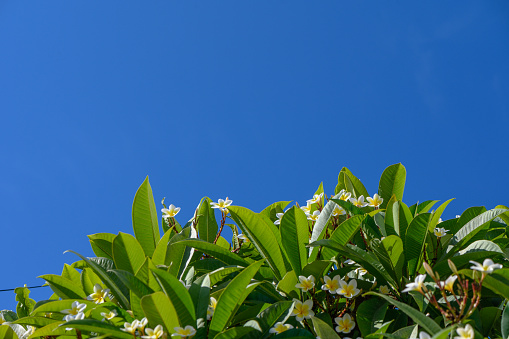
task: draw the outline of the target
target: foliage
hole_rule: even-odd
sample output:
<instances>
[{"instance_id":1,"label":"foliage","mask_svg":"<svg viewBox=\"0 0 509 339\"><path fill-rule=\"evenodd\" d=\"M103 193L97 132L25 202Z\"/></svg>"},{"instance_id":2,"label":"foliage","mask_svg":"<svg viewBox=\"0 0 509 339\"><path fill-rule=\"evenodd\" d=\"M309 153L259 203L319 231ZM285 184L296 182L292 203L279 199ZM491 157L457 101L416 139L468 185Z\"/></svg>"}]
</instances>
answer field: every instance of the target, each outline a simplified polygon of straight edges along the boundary
<instances>
[{"instance_id":1,"label":"foliage","mask_svg":"<svg viewBox=\"0 0 509 339\"><path fill-rule=\"evenodd\" d=\"M156 338L170 336L202 338L356 338L446 338L456 333L465 338L509 338L509 209L503 205L487 211L484 207L471 207L454 219L442 220L442 214L452 198L432 210L438 200L429 200L409 206L402 201L407 171L402 164L387 167L381 176L378 192L371 197L361 181L346 167L340 171L334 194L327 196L321 185L305 206L289 206L288 201L274 203L259 213L235 205L227 198L214 202L207 197L203 198L189 221L182 226L175 219L181 208L163 205L162 237L151 187L147 177L136 193L132 211L134 235L101 233L90 235L89 240L96 257L88 258L71 251L80 259L71 265L65 265L61 275L50 274L41 276L55 293L51 298L37 303L31 299L27 288L16 289L18 305L16 311L0 311L0 338ZM221 235L225 225L233 230L233 237L229 242Z\"/></svg>"}]
</instances>

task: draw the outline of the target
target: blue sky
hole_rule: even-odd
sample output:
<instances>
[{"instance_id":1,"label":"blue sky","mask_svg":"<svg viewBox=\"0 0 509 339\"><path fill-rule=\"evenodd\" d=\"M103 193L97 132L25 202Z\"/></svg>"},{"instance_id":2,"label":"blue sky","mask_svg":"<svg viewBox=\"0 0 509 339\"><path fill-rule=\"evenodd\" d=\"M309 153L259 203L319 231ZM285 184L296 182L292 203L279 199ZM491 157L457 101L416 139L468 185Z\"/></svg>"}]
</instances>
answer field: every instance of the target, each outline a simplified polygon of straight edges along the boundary
<instances>
[{"instance_id":1,"label":"blue sky","mask_svg":"<svg viewBox=\"0 0 509 339\"><path fill-rule=\"evenodd\" d=\"M411 204L418 200L458 198L445 210L449 219L470 206L508 204L507 128L509 121L509 4L505 1L420 2L336 1L105 1L40 1L24 2L9 0L0 2L0 176L5 179L0 187L2 266L0 289L44 283L37 276L51 273L60 274L64 262L71 263L78 258L62 252L68 249L93 256L86 235L101 232L131 232L131 204L138 185L149 175L158 208L161 198L182 208L177 220L187 222L203 195L215 200L229 196L235 203L257 211L277 200L306 202L323 180L327 193L333 192L341 166L348 167L362 180L370 193L375 194L382 170L399 161L407 167L406 203ZM0 309L15 309L14 293L0 293ZM50 289L39 289L31 294L38 300L49 297Z\"/></svg>"}]
</instances>

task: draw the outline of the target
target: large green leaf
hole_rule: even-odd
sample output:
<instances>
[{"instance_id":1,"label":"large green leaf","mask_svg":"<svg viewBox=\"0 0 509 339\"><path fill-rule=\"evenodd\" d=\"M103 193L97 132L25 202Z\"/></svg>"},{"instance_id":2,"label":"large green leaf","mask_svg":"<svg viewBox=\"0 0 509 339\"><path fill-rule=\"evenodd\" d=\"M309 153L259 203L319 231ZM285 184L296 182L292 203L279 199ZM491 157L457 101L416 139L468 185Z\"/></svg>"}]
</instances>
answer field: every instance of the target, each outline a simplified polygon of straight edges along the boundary
<instances>
[{"instance_id":1,"label":"large green leaf","mask_svg":"<svg viewBox=\"0 0 509 339\"><path fill-rule=\"evenodd\" d=\"M480 310L479 314L481 319L482 325L482 334L486 337L488 337L494 325L501 316L501 309L498 308L500 307L485 307Z\"/></svg>"},{"instance_id":2,"label":"large green leaf","mask_svg":"<svg viewBox=\"0 0 509 339\"><path fill-rule=\"evenodd\" d=\"M115 338L122 339L131 339L134 337L130 334L122 331L117 327L106 322L101 321L93 319L85 319L81 320L74 320L61 324L62 328L73 328L78 329L84 331L94 332L104 334L109 334Z\"/></svg>"},{"instance_id":3,"label":"large green leaf","mask_svg":"<svg viewBox=\"0 0 509 339\"><path fill-rule=\"evenodd\" d=\"M356 234L357 234L365 217L364 215L358 215L351 218L347 219L343 222L334 230L329 239L334 241L342 245L348 244L354 236ZM322 258L329 259L338 254L337 252L329 248L324 248L322 252Z\"/></svg>"},{"instance_id":4,"label":"large green leaf","mask_svg":"<svg viewBox=\"0 0 509 339\"><path fill-rule=\"evenodd\" d=\"M46 280L52 289L60 298L67 299L82 299L87 297L84 292L81 288L81 286L75 284L70 280L57 275L49 274L43 275L38 277Z\"/></svg>"},{"instance_id":5,"label":"large green leaf","mask_svg":"<svg viewBox=\"0 0 509 339\"><path fill-rule=\"evenodd\" d=\"M287 211L286 211L282 218L281 217L280 228L283 248L293 269L297 275L300 275L303 267L307 264L307 255L306 246L309 240L308 235L308 222L305 213L300 209L294 206Z\"/></svg>"},{"instance_id":6,"label":"large green leaf","mask_svg":"<svg viewBox=\"0 0 509 339\"><path fill-rule=\"evenodd\" d=\"M115 234L107 233L98 233L96 234L88 235L88 237L94 252L98 257L105 257L113 260L112 248L112 244L113 240L116 236Z\"/></svg>"},{"instance_id":7,"label":"large green leaf","mask_svg":"<svg viewBox=\"0 0 509 339\"><path fill-rule=\"evenodd\" d=\"M145 260L145 253L141 245L136 238L129 234L120 232L113 241L113 258L116 268L127 271L133 274L135 274L141 266Z\"/></svg>"},{"instance_id":8,"label":"large green leaf","mask_svg":"<svg viewBox=\"0 0 509 339\"><path fill-rule=\"evenodd\" d=\"M356 318L357 324L362 335L366 336L377 331L384 320L387 309L388 303L384 301L377 298L368 299L361 303L357 309Z\"/></svg>"},{"instance_id":9,"label":"large green leaf","mask_svg":"<svg viewBox=\"0 0 509 339\"><path fill-rule=\"evenodd\" d=\"M136 238L138 240L147 256L151 257L160 238L159 228L156 208L149 180L148 175L137 191L133 203L132 213L133 227Z\"/></svg>"},{"instance_id":10,"label":"large green leaf","mask_svg":"<svg viewBox=\"0 0 509 339\"><path fill-rule=\"evenodd\" d=\"M447 205L455 199L454 198L450 199L441 204L433 214L432 217L429 222L428 229L431 233L437 225L443 212L447 206Z\"/></svg>"},{"instance_id":11,"label":"large green leaf","mask_svg":"<svg viewBox=\"0 0 509 339\"><path fill-rule=\"evenodd\" d=\"M130 272L123 270L119 270L115 269L110 271L114 273L125 286L140 299L144 296L154 293L154 291L142 281Z\"/></svg>"},{"instance_id":12,"label":"large green leaf","mask_svg":"<svg viewBox=\"0 0 509 339\"><path fill-rule=\"evenodd\" d=\"M380 179L378 193L384 200L380 208L385 208L392 195L396 196L397 200L401 201L403 200L403 196L406 178L406 170L404 166L400 163L389 166L385 169Z\"/></svg>"},{"instance_id":13,"label":"large green leaf","mask_svg":"<svg viewBox=\"0 0 509 339\"><path fill-rule=\"evenodd\" d=\"M398 279L397 280L398 284L400 282L403 275L403 270L405 262L405 258L403 242L402 242L401 238L396 235L389 235L382 240L382 243L390 257L395 272Z\"/></svg>"},{"instance_id":14,"label":"large green leaf","mask_svg":"<svg viewBox=\"0 0 509 339\"><path fill-rule=\"evenodd\" d=\"M293 301L281 301L275 303L264 310L257 315L256 319L247 322L245 325L256 329L261 332L254 332L246 337L250 339L263 338L268 336L270 329L274 326L277 321L286 321L290 315L292 309Z\"/></svg>"},{"instance_id":15,"label":"large green leaf","mask_svg":"<svg viewBox=\"0 0 509 339\"><path fill-rule=\"evenodd\" d=\"M215 218L215 209L212 208L210 203L213 201L210 198L207 197L203 198L198 210L197 219L197 227L200 239L208 242L213 243L217 234L218 230L218 225Z\"/></svg>"},{"instance_id":16,"label":"large green leaf","mask_svg":"<svg viewBox=\"0 0 509 339\"><path fill-rule=\"evenodd\" d=\"M168 297L172 303L179 317L180 322L183 326L190 325L195 326L196 322L195 307L194 309L193 301L186 287L175 277L166 271L161 269L152 269L152 272L155 276L163 291Z\"/></svg>"},{"instance_id":17,"label":"large green leaf","mask_svg":"<svg viewBox=\"0 0 509 339\"><path fill-rule=\"evenodd\" d=\"M360 180L355 176L353 174L347 167L343 167L340 172L338 176L338 184L335 190L335 194L337 194L343 189L347 190L347 191L352 193L355 197L359 197L361 194L365 197L369 196L368 192Z\"/></svg>"},{"instance_id":18,"label":"large green leaf","mask_svg":"<svg viewBox=\"0 0 509 339\"><path fill-rule=\"evenodd\" d=\"M503 209L494 209L485 212L478 216L472 219L468 222L457 232L454 235L451 239L447 247L446 253L444 253L440 260L446 259L450 257L483 228L483 226L498 216L508 211L509 210Z\"/></svg>"},{"instance_id":19,"label":"large green leaf","mask_svg":"<svg viewBox=\"0 0 509 339\"><path fill-rule=\"evenodd\" d=\"M230 206L229 210L234 220L242 231L250 240L262 256L262 257L266 259L269 266L272 269L277 280L281 280L287 270L285 264L282 253L280 243L274 233L279 233L277 229L274 225L269 223L258 214L253 212L247 208L235 206ZM270 228L276 228L275 232Z\"/></svg>"},{"instance_id":20,"label":"large green leaf","mask_svg":"<svg viewBox=\"0 0 509 339\"><path fill-rule=\"evenodd\" d=\"M423 213L416 216L409 225L406 232L404 246L405 244L405 254L408 264L408 272L410 276L413 276L419 269L422 262L424 246L426 242L426 237L428 233L428 224L431 214L427 213Z\"/></svg>"},{"instance_id":21,"label":"large green leaf","mask_svg":"<svg viewBox=\"0 0 509 339\"><path fill-rule=\"evenodd\" d=\"M50 301L34 308L31 314L33 316L38 315L42 315L46 313L60 313L64 310L73 308L72 307L73 302L77 301L82 304L86 304L86 312L98 306L92 301L80 299L66 299L64 300L60 300Z\"/></svg>"},{"instance_id":22,"label":"large green leaf","mask_svg":"<svg viewBox=\"0 0 509 339\"><path fill-rule=\"evenodd\" d=\"M391 259L391 255L389 253L386 249L383 243L378 239L372 239L370 243L371 248L382 265L395 282L399 282L400 277L396 273L393 263Z\"/></svg>"},{"instance_id":23,"label":"large green leaf","mask_svg":"<svg viewBox=\"0 0 509 339\"><path fill-rule=\"evenodd\" d=\"M340 339L340 338L333 328L330 327L327 323L320 319L316 317L311 318L315 331L320 338L336 339Z\"/></svg>"},{"instance_id":24,"label":"large green leaf","mask_svg":"<svg viewBox=\"0 0 509 339\"><path fill-rule=\"evenodd\" d=\"M189 293L193 302L194 307L196 314L196 319L207 319L207 313L208 307L210 303L210 288L211 286L209 277L207 273L200 281L196 280L196 281L192 283L189 289ZM205 326L197 329L197 338L205 337L206 330Z\"/></svg>"},{"instance_id":25,"label":"large green leaf","mask_svg":"<svg viewBox=\"0 0 509 339\"><path fill-rule=\"evenodd\" d=\"M172 228L171 230L166 231L162 238L159 241L152 256L152 260L155 265L165 265L166 259L166 258L170 256L168 252L170 247L168 245L170 238L175 235L175 233Z\"/></svg>"},{"instance_id":26,"label":"large green leaf","mask_svg":"<svg viewBox=\"0 0 509 339\"><path fill-rule=\"evenodd\" d=\"M364 295L372 295L377 296L385 300L398 308L409 316L416 323L424 329L429 334L433 335L441 330L440 326L434 321L418 310L413 308L407 304L393 299L386 295L374 292L368 292Z\"/></svg>"},{"instance_id":27,"label":"large green leaf","mask_svg":"<svg viewBox=\"0 0 509 339\"><path fill-rule=\"evenodd\" d=\"M85 257L78 253L71 250L67 250L66 252L74 253L87 263L90 268L99 276L104 284L109 288L111 292L118 301L122 308L129 309L129 303L128 299L122 290L122 289L115 281L107 272L103 267L96 262Z\"/></svg>"},{"instance_id":28,"label":"large green leaf","mask_svg":"<svg viewBox=\"0 0 509 339\"><path fill-rule=\"evenodd\" d=\"M10 326L0 326L0 338L7 339L17 339L18 337L11 328Z\"/></svg>"},{"instance_id":29,"label":"large green leaf","mask_svg":"<svg viewBox=\"0 0 509 339\"><path fill-rule=\"evenodd\" d=\"M174 327L181 327L179 320L178 313L168 297L162 292L155 292L155 293L145 296L141 299L141 305L151 327L153 328L158 325L162 325L167 333L174 333Z\"/></svg>"},{"instance_id":30,"label":"large green leaf","mask_svg":"<svg viewBox=\"0 0 509 339\"><path fill-rule=\"evenodd\" d=\"M219 298L216 308L209 327L209 337L213 337L224 330L234 316L237 309L247 296L244 292L254 276L264 261L259 261L250 265L241 272L234 278L233 278Z\"/></svg>"},{"instance_id":31,"label":"large green leaf","mask_svg":"<svg viewBox=\"0 0 509 339\"><path fill-rule=\"evenodd\" d=\"M243 338L250 333L254 331L255 331L255 329L250 327L235 327L228 329L218 334L213 338L216 339L239 339Z\"/></svg>"},{"instance_id":32,"label":"large green leaf","mask_svg":"<svg viewBox=\"0 0 509 339\"><path fill-rule=\"evenodd\" d=\"M502 337L505 339L509 338L509 304L506 304L506 305L503 312L501 322L501 329Z\"/></svg>"},{"instance_id":33,"label":"large green leaf","mask_svg":"<svg viewBox=\"0 0 509 339\"><path fill-rule=\"evenodd\" d=\"M248 267L248 262L242 258L238 255L229 251L229 250L222 247L218 245L207 242L200 239L189 239L187 240L182 240L173 244L176 245L183 245L192 247L196 249L201 252L208 254L223 262L228 265L238 265L244 267Z\"/></svg>"},{"instance_id":34,"label":"large green leaf","mask_svg":"<svg viewBox=\"0 0 509 339\"><path fill-rule=\"evenodd\" d=\"M14 291L16 295L16 301L18 301L18 303L16 307L16 311L18 318L20 318L28 316L32 311L36 303L33 299L29 298L30 290L26 287L19 287L14 289Z\"/></svg>"},{"instance_id":35,"label":"large green leaf","mask_svg":"<svg viewBox=\"0 0 509 339\"><path fill-rule=\"evenodd\" d=\"M282 213L284 209L291 201L280 201L272 204L263 209L259 214L264 214L267 218L271 219L275 219L276 217L276 213Z\"/></svg>"},{"instance_id":36,"label":"large green leaf","mask_svg":"<svg viewBox=\"0 0 509 339\"><path fill-rule=\"evenodd\" d=\"M197 233L194 227L185 227L182 231L171 238L168 244L169 248L167 251L167 256L165 260L165 265L170 266L170 273L180 278L186 268L194 253L194 249L185 245L179 242L182 240L191 239L197 238Z\"/></svg>"},{"instance_id":37,"label":"large green leaf","mask_svg":"<svg viewBox=\"0 0 509 339\"><path fill-rule=\"evenodd\" d=\"M337 204L333 200L329 200L325 205L320 214L317 220L314 224L311 236L309 243L319 240L323 238L326 231L327 224L329 221L331 216L334 209ZM310 262L317 259L318 253L318 248L312 248L310 251L309 260Z\"/></svg>"}]
</instances>

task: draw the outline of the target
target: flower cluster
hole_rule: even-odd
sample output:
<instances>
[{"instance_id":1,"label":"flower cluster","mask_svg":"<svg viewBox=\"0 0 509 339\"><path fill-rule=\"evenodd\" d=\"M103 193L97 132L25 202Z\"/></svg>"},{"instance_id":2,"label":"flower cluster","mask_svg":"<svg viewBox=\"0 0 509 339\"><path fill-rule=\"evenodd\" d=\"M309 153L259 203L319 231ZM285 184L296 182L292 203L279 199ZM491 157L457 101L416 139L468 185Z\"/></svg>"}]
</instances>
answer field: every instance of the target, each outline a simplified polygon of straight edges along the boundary
<instances>
[{"instance_id":1,"label":"flower cluster","mask_svg":"<svg viewBox=\"0 0 509 339\"><path fill-rule=\"evenodd\" d=\"M84 311L87 306L86 304L82 304L77 301L76 301L74 302L73 302L70 309L63 310L62 313L66 314L65 318L64 316L64 321L68 322L74 320L81 320L85 318L85 316ZM66 328L67 331L72 330L72 328Z\"/></svg>"}]
</instances>

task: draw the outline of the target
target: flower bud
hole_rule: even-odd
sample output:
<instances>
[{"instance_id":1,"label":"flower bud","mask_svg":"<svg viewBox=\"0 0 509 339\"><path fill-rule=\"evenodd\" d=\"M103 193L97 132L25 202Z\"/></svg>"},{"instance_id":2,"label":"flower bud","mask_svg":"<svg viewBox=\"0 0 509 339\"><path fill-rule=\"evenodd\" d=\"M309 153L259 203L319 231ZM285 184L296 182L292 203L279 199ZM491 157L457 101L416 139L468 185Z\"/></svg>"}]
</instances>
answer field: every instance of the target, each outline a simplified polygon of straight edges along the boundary
<instances>
[{"instance_id":1,"label":"flower bud","mask_svg":"<svg viewBox=\"0 0 509 339\"><path fill-rule=\"evenodd\" d=\"M436 280L435 274L434 273L431 267L427 262L423 262L423 264L424 268L429 275L435 280Z\"/></svg>"},{"instance_id":2,"label":"flower bud","mask_svg":"<svg viewBox=\"0 0 509 339\"><path fill-rule=\"evenodd\" d=\"M456 267L454 263L449 259L448 260L448 264L451 270L454 274L458 275L458 272Z\"/></svg>"}]
</instances>

